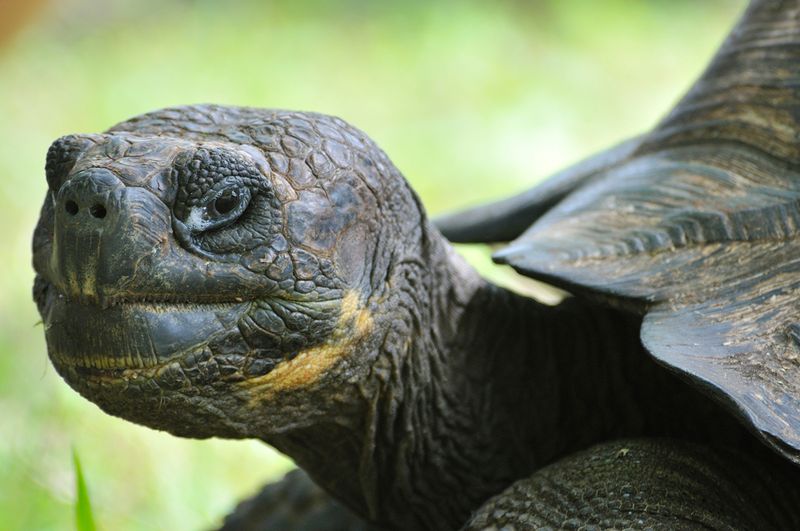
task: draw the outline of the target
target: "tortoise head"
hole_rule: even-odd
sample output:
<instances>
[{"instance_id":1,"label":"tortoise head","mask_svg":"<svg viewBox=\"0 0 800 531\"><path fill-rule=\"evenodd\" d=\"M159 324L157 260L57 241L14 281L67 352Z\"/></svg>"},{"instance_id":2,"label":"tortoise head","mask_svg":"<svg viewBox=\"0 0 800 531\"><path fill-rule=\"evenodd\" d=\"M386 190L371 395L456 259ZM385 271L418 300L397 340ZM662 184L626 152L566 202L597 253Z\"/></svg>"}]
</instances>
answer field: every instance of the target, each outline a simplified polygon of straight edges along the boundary
<instances>
[{"instance_id":1,"label":"tortoise head","mask_svg":"<svg viewBox=\"0 0 800 531\"><path fill-rule=\"evenodd\" d=\"M362 133L338 119L320 115L239 108L204 106L163 110L126 121L104 134L67 136L56 141L48 151L46 171L49 188L34 237L35 299L44 322L49 355L57 370L71 386L111 414L183 436L247 437L339 414L332 399L346 385L355 385L369 369L369 343L377 341L373 323L374 304L390 271L395 247L417 234L423 217L413 193L385 155Z\"/></svg>"}]
</instances>

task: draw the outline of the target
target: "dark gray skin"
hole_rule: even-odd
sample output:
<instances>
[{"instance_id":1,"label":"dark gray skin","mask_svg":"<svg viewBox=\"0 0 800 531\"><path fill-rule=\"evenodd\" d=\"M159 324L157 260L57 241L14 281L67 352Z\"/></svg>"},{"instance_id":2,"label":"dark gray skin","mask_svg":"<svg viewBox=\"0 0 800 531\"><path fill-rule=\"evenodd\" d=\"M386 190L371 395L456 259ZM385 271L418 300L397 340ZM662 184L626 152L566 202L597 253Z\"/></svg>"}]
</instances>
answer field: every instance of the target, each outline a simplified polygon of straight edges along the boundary
<instances>
[{"instance_id":1,"label":"dark gray skin","mask_svg":"<svg viewBox=\"0 0 800 531\"><path fill-rule=\"evenodd\" d=\"M668 435L725 442L746 440L728 415L652 362L638 344L639 318L572 298L554 309L487 283L454 253L445 239L429 224L416 197L386 156L361 133L336 119L311 114L208 106L163 110L118 125L105 134L66 137L56 142L48 156L47 176L51 187L35 237L36 299L43 316L51 359L66 382L109 413L184 437L259 437L292 457L313 479L358 514L391 529L442 529L459 527L490 496L544 465L598 442L625 436ZM219 193L251 198L239 217L213 230L194 230L185 222L209 213ZM228 167L205 162L211 150L231 154ZM314 160L316 153L323 162L294 175L296 160ZM342 163L321 154L335 138ZM304 143L290 135L303 124ZM211 212L209 224L227 215Z\"/></svg>"},{"instance_id":2,"label":"dark gray skin","mask_svg":"<svg viewBox=\"0 0 800 531\"><path fill-rule=\"evenodd\" d=\"M233 512L225 517L224 525L218 531L374 531L378 529L353 513L332 498L299 469L291 470L282 480L265 485L258 494L240 503Z\"/></svg>"},{"instance_id":3,"label":"dark gray skin","mask_svg":"<svg viewBox=\"0 0 800 531\"><path fill-rule=\"evenodd\" d=\"M183 436L259 437L291 456L323 486L359 514L398 528L452 528L460 525L483 500L542 465L607 437L664 431L666 423L639 406L664 408L682 389L639 351L638 319L575 301L554 309L488 284L460 259L427 220L417 198L383 153L362 134L338 120L318 115L206 106L159 111L121 124L103 135L65 137L55 143L48 156L48 180L52 189L35 236L36 298L43 316L51 359L67 382L107 412ZM229 179L208 160L210 150L229 154L236 171L261 178L235 180L227 189L251 200L237 219L217 230L193 231L186 221L201 219ZM335 144L342 168L325 151L328 141ZM235 142L223 135L225 131L236 131Z\"/></svg>"},{"instance_id":4,"label":"dark gray skin","mask_svg":"<svg viewBox=\"0 0 800 531\"><path fill-rule=\"evenodd\" d=\"M420 202L391 162L364 134L338 119L313 114L213 106L165 109L121 123L104 134L65 136L50 148L46 172L50 189L34 239L35 297L44 321L50 357L65 381L109 413L184 437L258 437L291 456L323 489L370 522L389 529L431 529L599 525L641 528L796 528L800 523L797 475L788 446L795 432L766 433L760 420L732 406L738 396L729 388L709 386L694 365L663 358L661 348L682 346L680 333L703 321L690 311L669 337L645 334L651 354L690 379L688 384L647 356L639 341L642 317L575 297L553 308L491 285L464 263L427 219ZM715 113L688 161L680 159L700 128L666 126L519 203L534 217L548 213L501 258L527 274L552 279L588 295L603 293L605 303L649 313L644 330L683 304L693 309L722 285L696 263L675 273L660 267L681 244L652 252L638 232L621 243L609 240L625 222L647 223L671 218L647 217L648 208L660 207L656 193L642 188L607 198L608 189L646 182L648 164L662 139L676 180L693 171L698 158L737 171L744 187L788 148L786 123L778 121L773 141L752 140L767 155L738 165L735 157L716 157L717 149L743 145L736 124L759 114L770 97L747 109L753 87L746 83L730 125ZM756 2L740 27L790 36L797 23L797 2ZM699 211L735 178L728 175L689 202L675 191L666 207ZM596 273L592 268L628 246L643 253ZM735 31L713 76L731 71L725 61L747 47L737 41ZM741 253L717 254L740 268L750 265L746 246ZM743 425L784 453L788 460L769 454ZM514 235L478 225L478 239ZM626 292L630 281L656 282L656 295L638 285ZM779 72L790 80L797 61L786 60ZM444 230L471 235L455 218ZM581 254L595 237L602 252ZM732 194L739 209L747 196ZM749 405L760 388L749 388ZM512 204L514 227L522 226Z\"/></svg>"}]
</instances>

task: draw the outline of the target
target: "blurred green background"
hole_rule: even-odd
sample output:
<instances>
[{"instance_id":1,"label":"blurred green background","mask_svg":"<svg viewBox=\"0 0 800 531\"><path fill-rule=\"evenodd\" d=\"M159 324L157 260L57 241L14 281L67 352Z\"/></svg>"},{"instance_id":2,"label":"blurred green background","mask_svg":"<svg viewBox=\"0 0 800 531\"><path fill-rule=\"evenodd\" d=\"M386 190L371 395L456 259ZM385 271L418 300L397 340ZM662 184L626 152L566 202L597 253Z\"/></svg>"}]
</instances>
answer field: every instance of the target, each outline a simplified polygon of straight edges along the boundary
<instances>
[{"instance_id":1,"label":"blurred green background","mask_svg":"<svg viewBox=\"0 0 800 531\"><path fill-rule=\"evenodd\" d=\"M376 139L415 186L432 214L518 191L568 163L652 126L697 76L744 5L740 0L635 0L472 1L262 1L54 0L15 18L15 0L1 0L0 9L0 111L0 256L5 256L0 277L0 529L69 529L73 527L74 479L70 449L73 445L80 455L99 526L103 529L205 529L219 523L236 501L292 466L264 445L253 441L185 441L108 417L67 388L49 364L30 290L29 241L45 189L43 159L50 141L66 133L99 131L133 115L167 105L207 102L312 110L338 115L360 127ZM495 275L484 249L461 248L484 273Z\"/></svg>"}]
</instances>

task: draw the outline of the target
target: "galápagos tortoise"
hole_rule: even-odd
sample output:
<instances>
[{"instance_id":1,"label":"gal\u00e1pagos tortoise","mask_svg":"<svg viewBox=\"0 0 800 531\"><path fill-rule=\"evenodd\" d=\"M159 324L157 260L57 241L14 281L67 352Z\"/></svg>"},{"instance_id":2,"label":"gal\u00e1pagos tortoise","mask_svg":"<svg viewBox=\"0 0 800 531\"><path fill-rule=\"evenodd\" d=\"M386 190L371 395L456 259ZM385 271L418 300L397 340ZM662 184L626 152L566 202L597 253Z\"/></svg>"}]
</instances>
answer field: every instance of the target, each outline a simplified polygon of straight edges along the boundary
<instances>
[{"instance_id":1,"label":"gal\u00e1pagos tortoise","mask_svg":"<svg viewBox=\"0 0 800 531\"><path fill-rule=\"evenodd\" d=\"M755 0L694 88L652 132L584 163L519 197L440 220L441 233L456 241L514 241L496 256L524 274L563 286L577 295L552 308L485 282L455 254L392 163L364 134L338 119L315 114L207 105L166 109L128 120L102 134L63 136L47 152L48 193L34 237L35 299L44 320L50 358L68 384L109 413L184 437L259 437L292 457L322 488L373 525L389 529L516 528L792 529L800 527L800 357L800 328L796 316L799 147L800 2Z\"/></svg>"}]
</instances>

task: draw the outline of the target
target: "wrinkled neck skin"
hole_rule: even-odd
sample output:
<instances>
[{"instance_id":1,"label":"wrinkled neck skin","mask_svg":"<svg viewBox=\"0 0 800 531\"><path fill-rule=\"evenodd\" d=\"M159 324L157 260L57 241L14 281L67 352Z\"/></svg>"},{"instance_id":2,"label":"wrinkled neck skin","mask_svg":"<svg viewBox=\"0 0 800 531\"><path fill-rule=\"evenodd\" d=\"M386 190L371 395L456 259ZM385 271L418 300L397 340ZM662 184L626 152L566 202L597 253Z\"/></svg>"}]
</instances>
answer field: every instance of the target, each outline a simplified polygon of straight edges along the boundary
<instances>
[{"instance_id":1,"label":"wrinkled neck skin","mask_svg":"<svg viewBox=\"0 0 800 531\"><path fill-rule=\"evenodd\" d=\"M374 359L369 373L334 397L320 395L319 400L336 401L340 413L328 423L315 423L263 437L268 442L295 459L317 482L360 514L393 529L446 529L459 527L481 502L542 465L606 437L643 432L642 388L655 385L648 378L647 357L639 350L638 319L570 300L555 308L491 285L465 263L436 230L424 223L417 255L395 258L384 287L372 295L374 327L380 332L359 347Z\"/></svg>"}]
</instances>

